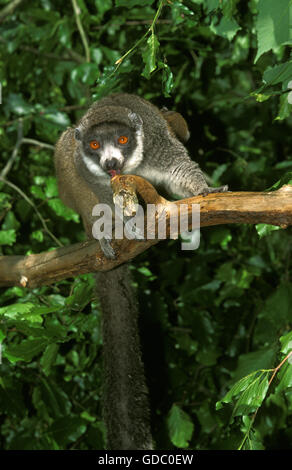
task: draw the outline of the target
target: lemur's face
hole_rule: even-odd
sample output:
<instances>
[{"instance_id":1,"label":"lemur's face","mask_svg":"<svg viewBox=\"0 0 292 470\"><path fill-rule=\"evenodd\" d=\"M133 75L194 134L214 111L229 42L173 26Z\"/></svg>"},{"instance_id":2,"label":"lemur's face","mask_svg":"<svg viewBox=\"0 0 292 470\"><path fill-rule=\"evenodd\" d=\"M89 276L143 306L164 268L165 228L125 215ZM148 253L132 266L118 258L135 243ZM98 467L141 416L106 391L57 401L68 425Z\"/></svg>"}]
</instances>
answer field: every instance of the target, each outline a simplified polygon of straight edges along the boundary
<instances>
[{"instance_id":1,"label":"lemur's face","mask_svg":"<svg viewBox=\"0 0 292 470\"><path fill-rule=\"evenodd\" d=\"M105 175L107 174L111 177L118 173L128 172L135 167L136 163L141 160L138 154L142 152L141 143L139 141L141 136L136 131L125 125L117 123L106 123L91 127L80 134L77 128L75 135L76 139L81 141L81 155L83 160L89 171L97 176Z\"/></svg>"}]
</instances>

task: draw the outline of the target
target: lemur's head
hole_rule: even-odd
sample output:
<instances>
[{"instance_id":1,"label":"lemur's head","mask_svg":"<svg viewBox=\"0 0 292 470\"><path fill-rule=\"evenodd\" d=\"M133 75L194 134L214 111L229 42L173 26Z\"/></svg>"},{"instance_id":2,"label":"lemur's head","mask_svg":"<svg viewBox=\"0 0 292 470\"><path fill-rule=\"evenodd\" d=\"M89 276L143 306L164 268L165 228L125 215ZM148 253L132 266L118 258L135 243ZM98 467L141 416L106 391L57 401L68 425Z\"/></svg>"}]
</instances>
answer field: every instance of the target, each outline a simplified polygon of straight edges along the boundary
<instances>
[{"instance_id":1,"label":"lemur's head","mask_svg":"<svg viewBox=\"0 0 292 470\"><path fill-rule=\"evenodd\" d=\"M143 143L142 120L140 116L127 110L126 116L116 116L116 111L117 107L113 107L113 112L111 117L109 116L105 122L96 122L90 124L89 122L81 123L75 130L75 139L79 145L80 153L80 157L87 170L93 176L104 176L108 175L111 177L118 173L129 173L134 170L141 162L143 158ZM107 106L107 116L109 109Z\"/></svg>"}]
</instances>

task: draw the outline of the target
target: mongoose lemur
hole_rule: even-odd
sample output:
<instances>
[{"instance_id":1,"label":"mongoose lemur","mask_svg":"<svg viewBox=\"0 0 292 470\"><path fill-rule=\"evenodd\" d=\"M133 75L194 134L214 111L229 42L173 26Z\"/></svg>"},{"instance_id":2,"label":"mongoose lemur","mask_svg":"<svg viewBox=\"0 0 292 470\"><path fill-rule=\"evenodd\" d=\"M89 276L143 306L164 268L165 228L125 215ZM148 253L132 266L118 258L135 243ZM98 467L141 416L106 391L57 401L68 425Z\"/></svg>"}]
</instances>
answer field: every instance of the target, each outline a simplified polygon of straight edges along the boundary
<instances>
[{"instance_id":1,"label":"mongoose lemur","mask_svg":"<svg viewBox=\"0 0 292 470\"><path fill-rule=\"evenodd\" d=\"M68 128L61 136L56 145L55 164L60 196L63 202L81 215L87 236L92 239L92 226L95 219L92 215L92 209L99 201L113 206L113 198L110 182L111 177L117 173L133 174L143 177L155 186L162 187L169 195L174 194L182 198L211 192L226 191L228 186L209 188L198 164L192 161L184 145L190 135L187 125L181 114L164 109L160 110L149 102L135 95L127 94L114 94L94 103L80 120L75 128ZM107 448L117 450L134 449L147 450L153 448L149 419L149 411L147 391L141 354L137 321L138 311L127 266L123 265L110 271L97 274L97 291L102 308L104 375L103 406L107 435ZM100 239L100 245L106 257L114 258L115 254L109 239Z\"/></svg>"}]
</instances>

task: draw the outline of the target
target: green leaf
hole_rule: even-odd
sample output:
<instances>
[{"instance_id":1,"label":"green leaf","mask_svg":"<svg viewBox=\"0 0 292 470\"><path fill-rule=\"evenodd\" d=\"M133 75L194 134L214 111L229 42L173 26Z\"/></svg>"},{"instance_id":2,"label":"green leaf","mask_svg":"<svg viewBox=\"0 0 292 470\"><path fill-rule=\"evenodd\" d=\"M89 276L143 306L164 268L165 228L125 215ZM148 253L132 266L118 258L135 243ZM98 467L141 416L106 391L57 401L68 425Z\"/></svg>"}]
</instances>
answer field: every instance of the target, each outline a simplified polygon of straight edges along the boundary
<instances>
[{"instance_id":1,"label":"green leaf","mask_svg":"<svg viewBox=\"0 0 292 470\"><path fill-rule=\"evenodd\" d=\"M54 313L62 309L62 306L59 305L43 306L34 305L34 307L32 311L30 312L30 316L37 315L45 315L54 312Z\"/></svg>"},{"instance_id":2,"label":"green leaf","mask_svg":"<svg viewBox=\"0 0 292 470\"><path fill-rule=\"evenodd\" d=\"M2 224L2 229L5 230L15 230L19 229L21 224L18 221L13 211L11 209L6 215L3 223Z\"/></svg>"},{"instance_id":3,"label":"green leaf","mask_svg":"<svg viewBox=\"0 0 292 470\"><path fill-rule=\"evenodd\" d=\"M168 426L169 434L171 441L176 447L185 448L189 446L189 441L192 436L194 428L194 424L188 414L183 411L179 406L173 405L168 415L167 422Z\"/></svg>"},{"instance_id":4,"label":"green leaf","mask_svg":"<svg viewBox=\"0 0 292 470\"><path fill-rule=\"evenodd\" d=\"M251 95L255 97L257 102L260 102L261 103L268 100L272 95L272 93L268 94L259 93L255 92L251 93Z\"/></svg>"},{"instance_id":5,"label":"green leaf","mask_svg":"<svg viewBox=\"0 0 292 470\"><path fill-rule=\"evenodd\" d=\"M0 315L4 315L8 318L15 318L19 315L24 315L31 312L34 308L35 307L33 303L29 302L25 303L17 303L13 304L0 308Z\"/></svg>"},{"instance_id":6,"label":"green leaf","mask_svg":"<svg viewBox=\"0 0 292 470\"><path fill-rule=\"evenodd\" d=\"M65 416L59 418L55 420L53 424L49 427L48 432L51 433L60 446L63 447L67 444L72 442L76 442L76 441L81 435L85 433L86 429L86 421L82 418L71 416Z\"/></svg>"},{"instance_id":7,"label":"green leaf","mask_svg":"<svg viewBox=\"0 0 292 470\"><path fill-rule=\"evenodd\" d=\"M40 200L45 200L46 198L46 196L43 191L39 186L33 185L30 188L30 190L31 194L35 196L37 198L42 199Z\"/></svg>"},{"instance_id":8,"label":"green leaf","mask_svg":"<svg viewBox=\"0 0 292 470\"><path fill-rule=\"evenodd\" d=\"M68 48L71 48L71 37L73 32L72 27L71 27L69 18L64 19L66 20L62 20L58 22L57 36L59 40L60 44Z\"/></svg>"},{"instance_id":9,"label":"green leaf","mask_svg":"<svg viewBox=\"0 0 292 470\"><path fill-rule=\"evenodd\" d=\"M85 63L78 66L72 70L71 74L71 78L74 83L82 82L83 84L92 85L96 82L98 75L98 69L96 64L92 63Z\"/></svg>"},{"instance_id":10,"label":"green leaf","mask_svg":"<svg viewBox=\"0 0 292 470\"><path fill-rule=\"evenodd\" d=\"M232 239L232 237L231 233L229 229L224 227L216 227L216 229L212 232L210 240L211 245L212 244L220 244L223 249L227 248L228 244Z\"/></svg>"},{"instance_id":11,"label":"green leaf","mask_svg":"<svg viewBox=\"0 0 292 470\"><path fill-rule=\"evenodd\" d=\"M232 18L233 19L228 19L228 18L224 16L223 15L218 24L216 17L215 19L214 17L213 19L210 26L211 31L220 36L229 40L230 41L233 39L236 34L241 28L236 21Z\"/></svg>"},{"instance_id":12,"label":"green leaf","mask_svg":"<svg viewBox=\"0 0 292 470\"><path fill-rule=\"evenodd\" d=\"M288 388L292 387L292 365L291 361L289 364L289 358L287 362L283 365L278 373L279 384L276 388L276 393L281 392L287 389Z\"/></svg>"},{"instance_id":13,"label":"green leaf","mask_svg":"<svg viewBox=\"0 0 292 470\"><path fill-rule=\"evenodd\" d=\"M281 230L281 227L268 224L256 224L255 227L259 237L262 238L268 235L272 232L274 231Z\"/></svg>"},{"instance_id":14,"label":"green leaf","mask_svg":"<svg viewBox=\"0 0 292 470\"><path fill-rule=\"evenodd\" d=\"M276 288L266 300L264 305L258 314L259 319L266 318L273 323L275 328L279 329L286 324L288 317L289 319L291 314L292 294L292 283L284 282Z\"/></svg>"},{"instance_id":15,"label":"green leaf","mask_svg":"<svg viewBox=\"0 0 292 470\"><path fill-rule=\"evenodd\" d=\"M6 335L1 329L0 332L0 343L1 345L4 339L5 339Z\"/></svg>"},{"instance_id":16,"label":"green leaf","mask_svg":"<svg viewBox=\"0 0 292 470\"><path fill-rule=\"evenodd\" d=\"M60 17L60 13L59 12L46 9L46 10L39 8L32 8L34 7L30 8L30 16L35 19L40 20L47 21L53 23L57 22Z\"/></svg>"},{"instance_id":17,"label":"green leaf","mask_svg":"<svg viewBox=\"0 0 292 470\"><path fill-rule=\"evenodd\" d=\"M233 379L236 380L253 372L260 369L268 369L272 367L276 358L277 350L276 345L272 346L268 346L260 349L256 351L252 351L248 353L241 354L238 359L238 364L236 369L233 375Z\"/></svg>"},{"instance_id":18,"label":"green leaf","mask_svg":"<svg viewBox=\"0 0 292 470\"><path fill-rule=\"evenodd\" d=\"M32 238L33 239L39 242L43 242L44 238L44 235L42 231L41 230L37 230L37 231L32 232L31 236Z\"/></svg>"},{"instance_id":19,"label":"green leaf","mask_svg":"<svg viewBox=\"0 0 292 470\"><path fill-rule=\"evenodd\" d=\"M272 49L275 50L281 45L285 43L291 43L291 38L292 38L290 25L291 11L291 4L290 0L259 0L258 7L258 14L256 26L258 45L258 49L254 63L260 58L262 54Z\"/></svg>"},{"instance_id":20,"label":"green leaf","mask_svg":"<svg viewBox=\"0 0 292 470\"><path fill-rule=\"evenodd\" d=\"M203 2L204 8L205 8L207 13L210 13L216 10L220 7L220 0L204 0Z\"/></svg>"},{"instance_id":21,"label":"green leaf","mask_svg":"<svg viewBox=\"0 0 292 470\"><path fill-rule=\"evenodd\" d=\"M11 207L10 201L11 197L10 195L2 192L0 192L0 205L1 209L6 209L6 208L10 209Z\"/></svg>"},{"instance_id":22,"label":"green leaf","mask_svg":"<svg viewBox=\"0 0 292 470\"><path fill-rule=\"evenodd\" d=\"M43 368L44 373L48 376L52 367L55 363L57 356L59 348L59 346L58 345L53 343L54 344L49 344L46 348L41 358L40 363Z\"/></svg>"},{"instance_id":23,"label":"green leaf","mask_svg":"<svg viewBox=\"0 0 292 470\"><path fill-rule=\"evenodd\" d=\"M79 281L74 287L73 294L69 297L67 297L66 301L66 305L73 307L76 309L82 309L91 301L93 288L93 284L88 282L81 282Z\"/></svg>"},{"instance_id":24,"label":"green leaf","mask_svg":"<svg viewBox=\"0 0 292 470\"><path fill-rule=\"evenodd\" d=\"M105 66L101 75L97 79L97 84L95 93L93 95L93 100L98 100L105 96L114 91L116 87L118 87L120 80L120 76L116 72L116 66L112 65L110 66ZM121 73L124 62L119 68L120 73Z\"/></svg>"},{"instance_id":25,"label":"green leaf","mask_svg":"<svg viewBox=\"0 0 292 470\"><path fill-rule=\"evenodd\" d=\"M66 113L55 110L53 111L47 111L43 113L44 118L49 121L61 127L65 128L69 126L70 125L70 121L67 114L64 114Z\"/></svg>"},{"instance_id":26,"label":"green leaf","mask_svg":"<svg viewBox=\"0 0 292 470\"><path fill-rule=\"evenodd\" d=\"M283 87L287 88L288 81L289 82L292 78L292 61L289 61L275 66L271 68L266 69L263 75L263 82L268 86L272 86L279 83L283 83ZM287 100L287 96L286 94L286 98Z\"/></svg>"},{"instance_id":27,"label":"green leaf","mask_svg":"<svg viewBox=\"0 0 292 470\"><path fill-rule=\"evenodd\" d=\"M83 411L80 415L80 417L88 421L93 423L94 422L96 421L96 417L95 417L91 415L86 411Z\"/></svg>"},{"instance_id":28,"label":"green leaf","mask_svg":"<svg viewBox=\"0 0 292 470\"><path fill-rule=\"evenodd\" d=\"M178 1L172 1L171 7L173 20L175 25L185 22L187 16L188 17L192 17L192 21L194 16L196 14L185 5L181 1L177 0Z\"/></svg>"},{"instance_id":29,"label":"green leaf","mask_svg":"<svg viewBox=\"0 0 292 470\"><path fill-rule=\"evenodd\" d=\"M292 167L292 161L281 161L277 163L276 163L274 167L276 169L284 170L289 169Z\"/></svg>"},{"instance_id":30,"label":"green leaf","mask_svg":"<svg viewBox=\"0 0 292 470\"><path fill-rule=\"evenodd\" d=\"M216 403L216 409L222 408L222 403L229 403L238 395L240 395L232 412L231 421L236 416L249 414L260 406L266 395L268 388L268 371L256 371L238 381L226 395L220 401Z\"/></svg>"},{"instance_id":31,"label":"green leaf","mask_svg":"<svg viewBox=\"0 0 292 470\"><path fill-rule=\"evenodd\" d=\"M37 403L34 403L36 407L41 409L46 406L50 414L54 419L54 423L59 418L69 415L72 405L67 395L64 390L59 387L55 382L48 377L40 378L40 382L37 389L35 389L36 393L35 398L35 402L37 399Z\"/></svg>"},{"instance_id":32,"label":"green leaf","mask_svg":"<svg viewBox=\"0 0 292 470\"><path fill-rule=\"evenodd\" d=\"M8 105L13 111L15 113L20 116L22 115L26 115L31 113L34 111L34 107L31 105L27 104L22 95L20 94L11 93L8 97Z\"/></svg>"},{"instance_id":33,"label":"green leaf","mask_svg":"<svg viewBox=\"0 0 292 470\"><path fill-rule=\"evenodd\" d=\"M69 221L73 221L77 223L79 222L79 216L76 212L64 205L64 203L58 198L53 198L48 201L48 206L59 216L64 217L65 220Z\"/></svg>"},{"instance_id":34,"label":"green leaf","mask_svg":"<svg viewBox=\"0 0 292 470\"><path fill-rule=\"evenodd\" d=\"M211 434L215 426L217 426L216 418L212 408L214 408L206 401L205 401L197 408L196 413L198 419L201 425L206 433Z\"/></svg>"},{"instance_id":35,"label":"green leaf","mask_svg":"<svg viewBox=\"0 0 292 470\"><path fill-rule=\"evenodd\" d=\"M15 230L0 230L0 245L12 245L15 243L16 239L16 234Z\"/></svg>"},{"instance_id":36,"label":"green leaf","mask_svg":"<svg viewBox=\"0 0 292 470\"><path fill-rule=\"evenodd\" d=\"M162 79L163 89L163 93L165 97L170 97L170 94L174 86L173 74L171 70L168 65L160 61L158 63L158 67L163 70L162 71Z\"/></svg>"},{"instance_id":37,"label":"green leaf","mask_svg":"<svg viewBox=\"0 0 292 470\"><path fill-rule=\"evenodd\" d=\"M45 185L46 185L45 190L45 194L47 198L50 198L58 196L58 191L57 182L55 177L51 176L51 177L46 178Z\"/></svg>"},{"instance_id":38,"label":"green leaf","mask_svg":"<svg viewBox=\"0 0 292 470\"><path fill-rule=\"evenodd\" d=\"M269 188L265 191L271 191L276 190L280 188L284 185L288 184L292 185L292 172L288 172L283 175L282 175L280 180L279 180L275 183Z\"/></svg>"},{"instance_id":39,"label":"green leaf","mask_svg":"<svg viewBox=\"0 0 292 470\"><path fill-rule=\"evenodd\" d=\"M48 343L47 339L43 339L39 338L39 339L26 340L22 341L19 345L10 345L4 352L4 356L8 355L12 356L18 360L22 360L26 362L30 362L33 358L41 352L43 352Z\"/></svg>"},{"instance_id":40,"label":"green leaf","mask_svg":"<svg viewBox=\"0 0 292 470\"><path fill-rule=\"evenodd\" d=\"M103 55L101 49L99 48L91 48L90 51L91 57L94 62L98 65L102 62Z\"/></svg>"},{"instance_id":41,"label":"green leaf","mask_svg":"<svg viewBox=\"0 0 292 470\"><path fill-rule=\"evenodd\" d=\"M220 356L220 352L216 346L214 345L215 346L210 346L207 348L202 349L204 348L199 349L196 355L196 358L199 363L204 365L205 366L211 366L216 364L217 362L218 357Z\"/></svg>"},{"instance_id":42,"label":"green leaf","mask_svg":"<svg viewBox=\"0 0 292 470\"><path fill-rule=\"evenodd\" d=\"M288 100L289 94L284 94L280 96L279 108L277 116L275 117L275 121L281 121L289 117L291 113L292 109L292 105L290 104Z\"/></svg>"},{"instance_id":43,"label":"green leaf","mask_svg":"<svg viewBox=\"0 0 292 470\"><path fill-rule=\"evenodd\" d=\"M157 67L156 59L157 51L159 47L159 42L155 34L152 32L151 36L148 38L147 42L147 46L146 50L142 53L143 60L145 64L146 64L142 73L142 74L145 78L150 79L151 74Z\"/></svg>"},{"instance_id":44,"label":"green leaf","mask_svg":"<svg viewBox=\"0 0 292 470\"><path fill-rule=\"evenodd\" d=\"M6 318L13 319L22 319L22 318L31 322L42 322L42 315L46 314L60 310L62 306L57 305L47 307L45 306L41 306L28 302L24 303L18 303L12 304L8 306L0 308L0 315L4 315Z\"/></svg>"},{"instance_id":45,"label":"green leaf","mask_svg":"<svg viewBox=\"0 0 292 470\"><path fill-rule=\"evenodd\" d=\"M262 403L265 398L269 386L268 379L268 372L261 374L244 390L236 404L235 408L233 410L231 419L236 416L249 414L259 407Z\"/></svg>"},{"instance_id":46,"label":"green leaf","mask_svg":"<svg viewBox=\"0 0 292 470\"><path fill-rule=\"evenodd\" d=\"M139 268L138 267L138 271L142 274L147 277L151 277L152 275L152 273L147 267L143 266Z\"/></svg>"},{"instance_id":47,"label":"green leaf","mask_svg":"<svg viewBox=\"0 0 292 470\"><path fill-rule=\"evenodd\" d=\"M246 390L247 387L254 382L255 378L259 371L255 371L248 375L248 376L244 377L234 384L233 386L221 400L216 403L216 409L221 409L222 407L222 403L230 403L234 397L235 397L243 391Z\"/></svg>"},{"instance_id":48,"label":"green leaf","mask_svg":"<svg viewBox=\"0 0 292 470\"><path fill-rule=\"evenodd\" d=\"M23 408L25 406L24 403L23 396L21 392L21 385L17 379L15 378L11 380L8 373L6 377L2 373L0 381L0 401L1 405L7 414L13 417L21 417ZM0 366L3 367L3 361Z\"/></svg>"},{"instance_id":49,"label":"green leaf","mask_svg":"<svg viewBox=\"0 0 292 470\"><path fill-rule=\"evenodd\" d=\"M101 20L103 19L104 15L107 11L111 10L113 5L113 1L111 0L95 0L95 2L97 17L100 21Z\"/></svg>"},{"instance_id":50,"label":"green leaf","mask_svg":"<svg viewBox=\"0 0 292 470\"><path fill-rule=\"evenodd\" d=\"M292 350L292 331L287 334L281 337L280 336L281 347L281 351L283 354L287 354L288 353Z\"/></svg>"},{"instance_id":51,"label":"green leaf","mask_svg":"<svg viewBox=\"0 0 292 470\"><path fill-rule=\"evenodd\" d=\"M236 13L236 9L237 5L239 2L239 0L223 0L223 1L219 3L221 4L222 8L223 15L227 17L229 19L231 19L234 14Z\"/></svg>"}]
</instances>

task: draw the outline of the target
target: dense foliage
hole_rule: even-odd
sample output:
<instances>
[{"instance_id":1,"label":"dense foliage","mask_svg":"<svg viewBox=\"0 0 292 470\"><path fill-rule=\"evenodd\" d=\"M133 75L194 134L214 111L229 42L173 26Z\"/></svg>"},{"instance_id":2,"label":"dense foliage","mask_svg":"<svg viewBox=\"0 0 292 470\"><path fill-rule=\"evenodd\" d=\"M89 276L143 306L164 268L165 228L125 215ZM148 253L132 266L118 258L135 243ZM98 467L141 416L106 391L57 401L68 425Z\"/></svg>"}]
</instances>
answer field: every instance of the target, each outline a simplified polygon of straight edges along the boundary
<instances>
[{"instance_id":1,"label":"dense foliage","mask_svg":"<svg viewBox=\"0 0 292 470\"><path fill-rule=\"evenodd\" d=\"M288 183L292 166L292 122L288 91L292 81L291 43L291 8L289 0L163 0L74 0L65 3L59 0L21 1L2 0L0 14L0 78L2 89L0 126L2 171L0 185L1 220L0 243L3 255L37 253L85 239L76 214L64 207L58 197L53 166L53 146L62 130L82 114L91 101L116 90L139 94L159 105L180 111L188 121L192 134L187 148L206 173L212 185L229 184L230 190L263 191L279 181ZM262 226L213 226L202 230L200 248L194 252L181 252L179 241L164 241L136 259L131 265L141 305L141 330L147 376L151 397L153 430L157 448L226 449L248 448L267 449L292 448L292 364L288 356L292 343L291 325L292 297L290 229ZM93 276L86 275L48 287L33 289L14 287L1 290L0 327L1 356L0 397L0 448L5 449L102 449L104 445L104 428L101 418L100 402L102 379L99 302L93 296ZM274 376L271 370L287 358Z\"/></svg>"}]
</instances>

